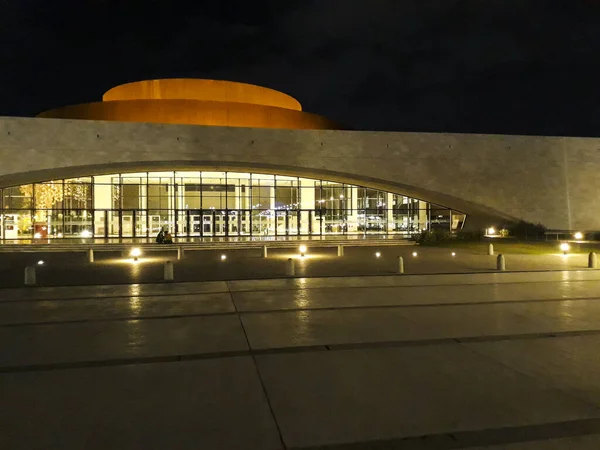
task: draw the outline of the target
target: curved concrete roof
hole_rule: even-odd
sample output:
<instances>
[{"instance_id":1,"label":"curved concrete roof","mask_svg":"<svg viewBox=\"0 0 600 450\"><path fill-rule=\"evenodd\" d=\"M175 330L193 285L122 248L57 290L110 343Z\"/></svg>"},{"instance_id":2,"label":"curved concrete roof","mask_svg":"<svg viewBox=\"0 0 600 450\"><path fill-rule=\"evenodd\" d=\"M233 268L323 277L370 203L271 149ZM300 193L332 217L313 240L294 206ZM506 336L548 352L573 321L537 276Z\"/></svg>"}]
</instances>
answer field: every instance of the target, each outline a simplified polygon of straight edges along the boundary
<instances>
[{"instance_id":1,"label":"curved concrete roof","mask_svg":"<svg viewBox=\"0 0 600 450\"><path fill-rule=\"evenodd\" d=\"M595 181L600 163L600 139L521 136L309 130L266 129L46 119L0 118L0 147L9 155L0 166L0 187L89 175L150 170L225 170L288 175L350 183L406 195L466 213L468 227L502 224L502 220L521 219L556 229L600 230L600 188Z\"/></svg>"}]
</instances>

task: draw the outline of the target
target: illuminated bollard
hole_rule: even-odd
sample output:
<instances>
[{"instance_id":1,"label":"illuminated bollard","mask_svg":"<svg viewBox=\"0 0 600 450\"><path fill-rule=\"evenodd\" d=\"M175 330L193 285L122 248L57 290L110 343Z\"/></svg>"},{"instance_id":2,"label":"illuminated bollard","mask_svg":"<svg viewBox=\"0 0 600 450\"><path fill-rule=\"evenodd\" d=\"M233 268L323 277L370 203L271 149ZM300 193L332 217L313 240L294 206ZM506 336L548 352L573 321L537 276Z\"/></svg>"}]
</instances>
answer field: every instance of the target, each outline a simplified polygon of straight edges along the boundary
<instances>
[{"instance_id":1,"label":"illuminated bollard","mask_svg":"<svg viewBox=\"0 0 600 450\"><path fill-rule=\"evenodd\" d=\"M183 260L185 256L185 252L184 248L180 247L178 247L177 250L177 260Z\"/></svg>"},{"instance_id":2,"label":"illuminated bollard","mask_svg":"<svg viewBox=\"0 0 600 450\"><path fill-rule=\"evenodd\" d=\"M294 260L291 258L289 258L286 263L286 276L291 277L295 276L295 269Z\"/></svg>"},{"instance_id":3,"label":"illuminated bollard","mask_svg":"<svg viewBox=\"0 0 600 450\"><path fill-rule=\"evenodd\" d=\"M268 253L267 246L263 246L262 249L262 256L263 258L267 258Z\"/></svg>"},{"instance_id":4,"label":"illuminated bollard","mask_svg":"<svg viewBox=\"0 0 600 450\"><path fill-rule=\"evenodd\" d=\"M490 243L488 247L488 254L489 256L493 256L494 254L494 249L493 244Z\"/></svg>"},{"instance_id":5,"label":"illuminated bollard","mask_svg":"<svg viewBox=\"0 0 600 450\"><path fill-rule=\"evenodd\" d=\"M93 263L94 261L94 251L93 249L89 249L87 252L87 256L88 262Z\"/></svg>"},{"instance_id":6,"label":"illuminated bollard","mask_svg":"<svg viewBox=\"0 0 600 450\"><path fill-rule=\"evenodd\" d=\"M169 261L166 261L164 265L164 280L167 281L173 281L174 279L174 267L173 262Z\"/></svg>"},{"instance_id":7,"label":"illuminated bollard","mask_svg":"<svg viewBox=\"0 0 600 450\"><path fill-rule=\"evenodd\" d=\"M344 256L344 249L343 245L338 245L337 248L337 256L340 257Z\"/></svg>"},{"instance_id":8,"label":"illuminated bollard","mask_svg":"<svg viewBox=\"0 0 600 450\"><path fill-rule=\"evenodd\" d=\"M505 259L504 255L500 254L499 254L497 258L497 270L501 271L505 271L506 270Z\"/></svg>"},{"instance_id":9,"label":"illuminated bollard","mask_svg":"<svg viewBox=\"0 0 600 450\"><path fill-rule=\"evenodd\" d=\"M591 252L589 253L588 262L588 268L596 269L597 267L597 255L595 252Z\"/></svg>"},{"instance_id":10,"label":"illuminated bollard","mask_svg":"<svg viewBox=\"0 0 600 450\"><path fill-rule=\"evenodd\" d=\"M402 256L398 256L397 259L397 273L399 274L403 274L404 272L404 261Z\"/></svg>"},{"instance_id":11,"label":"illuminated bollard","mask_svg":"<svg viewBox=\"0 0 600 450\"><path fill-rule=\"evenodd\" d=\"M31 266L29 266L25 268L24 277L24 282L25 286L35 286L36 284L36 272L35 267Z\"/></svg>"}]
</instances>

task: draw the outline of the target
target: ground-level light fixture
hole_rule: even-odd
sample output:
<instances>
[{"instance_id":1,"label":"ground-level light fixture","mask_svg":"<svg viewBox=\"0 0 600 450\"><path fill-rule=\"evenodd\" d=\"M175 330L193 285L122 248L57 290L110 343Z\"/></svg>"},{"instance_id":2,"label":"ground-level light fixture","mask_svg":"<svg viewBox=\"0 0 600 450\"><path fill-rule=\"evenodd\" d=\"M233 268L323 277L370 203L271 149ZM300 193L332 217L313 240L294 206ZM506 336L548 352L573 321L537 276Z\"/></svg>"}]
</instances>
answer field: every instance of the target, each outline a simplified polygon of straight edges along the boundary
<instances>
[{"instance_id":1,"label":"ground-level light fixture","mask_svg":"<svg viewBox=\"0 0 600 450\"><path fill-rule=\"evenodd\" d=\"M299 248L300 254L303 258L304 257L307 250L307 246L305 245L300 245Z\"/></svg>"},{"instance_id":2,"label":"ground-level light fixture","mask_svg":"<svg viewBox=\"0 0 600 450\"><path fill-rule=\"evenodd\" d=\"M456 256L456 254L457 253L453 252L452 251L451 256L455 257L453 256Z\"/></svg>"},{"instance_id":3,"label":"ground-level light fixture","mask_svg":"<svg viewBox=\"0 0 600 450\"><path fill-rule=\"evenodd\" d=\"M490 235L495 235L496 233L496 231L494 227L489 227L487 230L487 234Z\"/></svg>"},{"instance_id":4,"label":"ground-level light fixture","mask_svg":"<svg viewBox=\"0 0 600 450\"><path fill-rule=\"evenodd\" d=\"M137 261L139 257L140 255L141 257L141 250L138 248L133 248L130 253L130 256L133 257L134 261Z\"/></svg>"},{"instance_id":5,"label":"ground-level light fixture","mask_svg":"<svg viewBox=\"0 0 600 450\"><path fill-rule=\"evenodd\" d=\"M375 254L376 258L378 258L382 255L381 254L380 252L376 252Z\"/></svg>"},{"instance_id":6,"label":"ground-level light fixture","mask_svg":"<svg viewBox=\"0 0 600 450\"><path fill-rule=\"evenodd\" d=\"M570 248L570 245L567 243L561 243L560 246L560 250L566 255L568 252Z\"/></svg>"},{"instance_id":7,"label":"ground-level light fixture","mask_svg":"<svg viewBox=\"0 0 600 450\"><path fill-rule=\"evenodd\" d=\"M574 234L574 238L577 240L579 240L583 239L583 233L579 232L577 232Z\"/></svg>"},{"instance_id":8,"label":"ground-level light fixture","mask_svg":"<svg viewBox=\"0 0 600 450\"><path fill-rule=\"evenodd\" d=\"M223 253L220 257L221 260L223 261L227 259L227 256L224 254Z\"/></svg>"},{"instance_id":9,"label":"ground-level light fixture","mask_svg":"<svg viewBox=\"0 0 600 450\"><path fill-rule=\"evenodd\" d=\"M42 260L40 260L36 263L39 265L44 265L44 261Z\"/></svg>"},{"instance_id":10,"label":"ground-level light fixture","mask_svg":"<svg viewBox=\"0 0 600 450\"><path fill-rule=\"evenodd\" d=\"M412 256L415 257L419 254L415 251L416 252L412 252Z\"/></svg>"}]
</instances>

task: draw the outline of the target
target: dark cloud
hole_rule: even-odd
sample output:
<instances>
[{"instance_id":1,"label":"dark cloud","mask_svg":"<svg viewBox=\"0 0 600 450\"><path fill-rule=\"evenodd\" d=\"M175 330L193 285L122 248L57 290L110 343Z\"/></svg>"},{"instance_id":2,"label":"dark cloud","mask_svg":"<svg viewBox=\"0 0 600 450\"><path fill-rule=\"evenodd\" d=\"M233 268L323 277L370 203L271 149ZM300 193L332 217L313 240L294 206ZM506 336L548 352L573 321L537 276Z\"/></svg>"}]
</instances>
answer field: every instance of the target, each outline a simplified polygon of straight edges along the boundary
<instances>
[{"instance_id":1,"label":"dark cloud","mask_svg":"<svg viewBox=\"0 0 600 450\"><path fill-rule=\"evenodd\" d=\"M401 2L397 0L229 1L160 2L156 1L59 1L22 0L16 3L5 0L0 5L0 55L6 70L0 71L0 115L30 115L59 105L98 100L106 89L123 82L156 77L189 76L229 79L265 85L295 95L307 109L360 129L409 130L576 135L600 135L597 84L600 74L600 50L599 3L591 1L477 0L420 0Z\"/></svg>"}]
</instances>

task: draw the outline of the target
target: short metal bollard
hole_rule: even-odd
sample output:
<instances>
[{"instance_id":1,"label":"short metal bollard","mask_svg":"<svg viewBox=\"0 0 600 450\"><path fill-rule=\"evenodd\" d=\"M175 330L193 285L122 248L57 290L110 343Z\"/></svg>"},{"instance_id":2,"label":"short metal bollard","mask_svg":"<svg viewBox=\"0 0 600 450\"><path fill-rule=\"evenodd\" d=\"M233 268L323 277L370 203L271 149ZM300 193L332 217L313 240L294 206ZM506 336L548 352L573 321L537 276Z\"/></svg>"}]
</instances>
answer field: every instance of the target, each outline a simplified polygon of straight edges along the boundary
<instances>
[{"instance_id":1,"label":"short metal bollard","mask_svg":"<svg viewBox=\"0 0 600 450\"><path fill-rule=\"evenodd\" d=\"M87 252L87 256L88 262L93 263L94 261L94 251L93 249L89 249Z\"/></svg>"},{"instance_id":2,"label":"short metal bollard","mask_svg":"<svg viewBox=\"0 0 600 450\"><path fill-rule=\"evenodd\" d=\"M174 267L173 262L169 261L166 261L164 265L164 280L167 281L173 281L174 279Z\"/></svg>"},{"instance_id":3,"label":"short metal bollard","mask_svg":"<svg viewBox=\"0 0 600 450\"><path fill-rule=\"evenodd\" d=\"M36 271L35 267L31 266L29 266L25 268L24 275L24 285L27 286L35 286L36 284Z\"/></svg>"},{"instance_id":4,"label":"short metal bollard","mask_svg":"<svg viewBox=\"0 0 600 450\"><path fill-rule=\"evenodd\" d=\"M597 267L597 255L595 252L591 252L589 253L588 262L588 268L596 269Z\"/></svg>"},{"instance_id":5,"label":"short metal bollard","mask_svg":"<svg viewBox=\"0 0 600 450\"><path fill-rule=\"evenodd\" d=\"M263 258L267 258L268 253L267 246L263 246L262 249L262 256Z\"/></svg>"},{"instance_id":6,"label":"short metal bollard","mask_svg":"<svg viewBox=\"0 0 600 450\"><path fill-rule=\"evenodd\" d=\"M338 245L337 248L337 256L340 257L344 256L344 249L343 245Z\"/></svg>"},{"instance_id":7,"label":"short metal bollard","mask_svg":"<svg viewBox=\"0 0 600 450\"><path fill-rule=\"evenodd\" d=\"M399 274L403 274L404 272L404 261L402 256L398 256L397 259L397 273Z\"/></svg>"},{"instance_id":8,"label":"short metal bollard","mask_svg":"<svg viewBox=\"0 0 600 450\"><path fill-rule=\"evenodd\" d=\"M291 277L295 276L295 269L294 260L291 258L289 258L286 263L286 276Z\"/></svg>"},{"instance_id":9,"label":"short metal bollard","mask_svg":"<svg viewBox=\"0 0 600 450\"><path fill-rule=\"evenodd\" d=\"M504 255L500 254L499 254L497 258L497 270L501 271L505 271L506 270L505 259Z\"/></svg>"},{"instance_id":10,"label":"short metal bollard","mask_svg":"<svg viewBox=\"0 0 600 450\"><path fill-rule=\"evenodd\" d=\"M184 248L180 247L178 247L177 250L177 259L179 260L183 260L185 256L185 252Z\"/></svg>"},{"instance_id":11,"label":"short metal bollard","mask_svg":"<svg viewBox=\"0 0 600 450\"><path fill-rule=\"evenodd\" d=\"M494 254L494 249L493 244L490 243L488 247L488 254L489 256L493 256Z\"/></svg>"}]
</instances>

